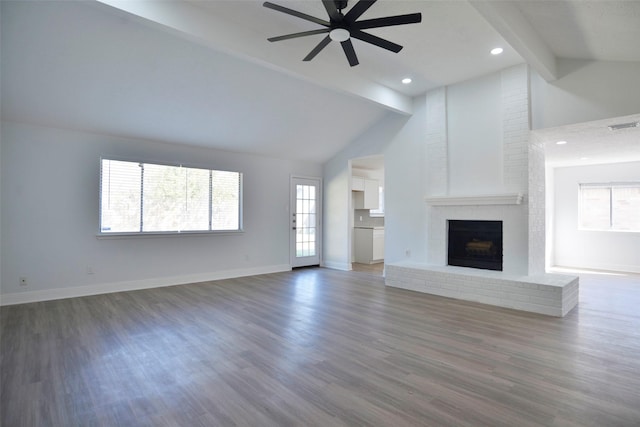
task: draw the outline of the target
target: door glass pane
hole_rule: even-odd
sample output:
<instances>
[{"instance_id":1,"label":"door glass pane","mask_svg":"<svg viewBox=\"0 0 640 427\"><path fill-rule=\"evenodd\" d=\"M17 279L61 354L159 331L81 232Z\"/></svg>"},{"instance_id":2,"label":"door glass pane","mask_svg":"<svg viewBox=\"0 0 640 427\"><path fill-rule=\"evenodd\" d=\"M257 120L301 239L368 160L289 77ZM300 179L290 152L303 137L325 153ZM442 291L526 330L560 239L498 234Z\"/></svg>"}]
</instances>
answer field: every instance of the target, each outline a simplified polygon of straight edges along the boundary
<instances>
[{"instance_id":1,"label":"door glass pane","mask_svg":"<svg viewBox=\"0 0 640 427\"><path fill-rule=\"evenodd\" d=\"M298 184L296 190L297 197L296 206L297 209L296 214L296 257L316 256L316 225L315 202L315 194L316 196L315 186L303 185Z\"/></svg>"}]
</instances>

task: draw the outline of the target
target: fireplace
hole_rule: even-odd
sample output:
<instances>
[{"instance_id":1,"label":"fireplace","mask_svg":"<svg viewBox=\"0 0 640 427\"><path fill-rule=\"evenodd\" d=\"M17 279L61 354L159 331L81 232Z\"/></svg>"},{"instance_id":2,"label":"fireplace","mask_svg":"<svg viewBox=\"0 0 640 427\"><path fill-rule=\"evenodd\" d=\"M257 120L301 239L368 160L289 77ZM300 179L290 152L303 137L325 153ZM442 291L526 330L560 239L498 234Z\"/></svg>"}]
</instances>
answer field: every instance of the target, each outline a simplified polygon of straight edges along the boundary
<instances>
[{"instance_id":1,"label":"fireplace","mask_svg":"<svg viewBox=\"0 0 640 427\"><path fill-rule=\"evenodd\" d=\"M503 271L503 240L502 221L468 220L448 220L448 265Z\"/></svg>"}]
</instances>

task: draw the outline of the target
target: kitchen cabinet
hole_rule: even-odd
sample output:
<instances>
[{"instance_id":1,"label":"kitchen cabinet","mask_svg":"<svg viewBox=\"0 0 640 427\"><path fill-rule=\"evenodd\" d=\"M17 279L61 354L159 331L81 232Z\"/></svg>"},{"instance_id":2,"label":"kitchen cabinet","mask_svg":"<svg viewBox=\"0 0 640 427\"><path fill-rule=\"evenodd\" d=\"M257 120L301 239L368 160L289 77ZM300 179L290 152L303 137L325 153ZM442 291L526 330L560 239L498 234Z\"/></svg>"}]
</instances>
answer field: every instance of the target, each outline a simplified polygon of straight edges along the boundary
<instances>
[{"instance_id":1,"label":"kitchen cabinet","mask_svg":"<svg viewBox=\"0 0 640 427\"><path fill-rule=\"evenodd\" d=\"M372 261L380 261L384 260L384 229L373 229L373 238Z\"/></svg>"},{"instance_id":2,"label":"kitchen cabinet","mask_svg":"<svg viewBox=\"0 0 640 427\"><path fill-rule=\"evenodd\" d=\"M384 261L384 228L380 227L370 227L368 228L354 228L354 233L355 249L354 258L355 262L369 264L380 262Z\"/></svg>"},{"instance_id":3,"label":"kitchen cabinet","mask_svg":"<svg viewBox=\"0 0 640 427\"><path fill-rule=\"evenodd\" d=\"M353 193L354 197L354 209L379 209L379 195L378 182L379 181L365 178L361 178L363 182L364 191L356 191ZM354 189L354 185L355 180L352 180L352 189Z\"/></svg>"},{"instance_id":4,"label":"kitchen cabinet","mask_svg":"<svg viewBox=\"0 0 640 427\"><path fill-rule=\"evenodd\" d=\"M352 191L364 191L365 189L364 179L365 178L356 176L352 176Z\"/></svg>"}]
</instances>

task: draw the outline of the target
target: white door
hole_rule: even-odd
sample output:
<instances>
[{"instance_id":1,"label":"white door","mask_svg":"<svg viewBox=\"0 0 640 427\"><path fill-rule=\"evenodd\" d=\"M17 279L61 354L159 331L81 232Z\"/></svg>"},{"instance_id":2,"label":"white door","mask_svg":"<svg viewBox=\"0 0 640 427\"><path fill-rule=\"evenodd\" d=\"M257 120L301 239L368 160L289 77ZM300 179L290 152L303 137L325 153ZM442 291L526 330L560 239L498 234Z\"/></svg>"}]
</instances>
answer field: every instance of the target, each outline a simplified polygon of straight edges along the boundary
<instances>
[{"instance_id":1,"label":"white door","mask_svg":"<svg viewBox=\"0 0 640 427\"><path fill-rule=\"evenodd\" d=\"M316 178L291 177L291 212L290 223L291 261L292 267L300 267L320 264L321 218L321 180Z\"/></svg>"}]
</instances>

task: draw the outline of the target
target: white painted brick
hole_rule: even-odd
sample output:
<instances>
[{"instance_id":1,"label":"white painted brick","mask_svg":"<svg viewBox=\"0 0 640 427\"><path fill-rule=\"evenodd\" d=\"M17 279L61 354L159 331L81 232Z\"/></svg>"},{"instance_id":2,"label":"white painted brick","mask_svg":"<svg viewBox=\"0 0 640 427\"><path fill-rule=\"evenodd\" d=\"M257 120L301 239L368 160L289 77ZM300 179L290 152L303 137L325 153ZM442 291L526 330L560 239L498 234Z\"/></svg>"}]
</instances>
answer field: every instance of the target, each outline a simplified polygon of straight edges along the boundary
<instances>
[{"instance_id":1,"label":"white painted brick","mask_svg":"<svg viewBox=\"0 0 640 427\"><path fill-rule=\"evenodd\" d=\"M443 296L528 311L555 316L563 316L578 303L579 282L577 278L559 275L512 276L498 272L451 267L426 265L418 267L414 264L410 267L400 263L387 265L387 285Z\"/></svg>"}]
</instances>

